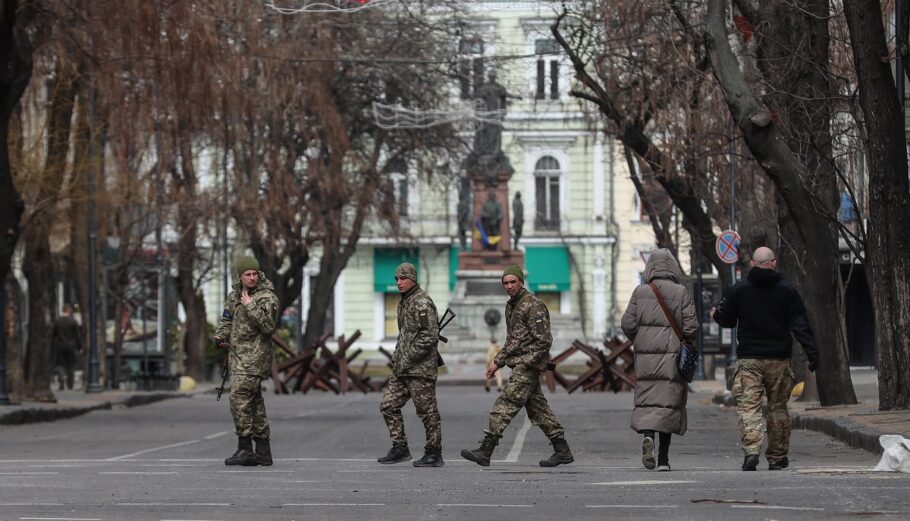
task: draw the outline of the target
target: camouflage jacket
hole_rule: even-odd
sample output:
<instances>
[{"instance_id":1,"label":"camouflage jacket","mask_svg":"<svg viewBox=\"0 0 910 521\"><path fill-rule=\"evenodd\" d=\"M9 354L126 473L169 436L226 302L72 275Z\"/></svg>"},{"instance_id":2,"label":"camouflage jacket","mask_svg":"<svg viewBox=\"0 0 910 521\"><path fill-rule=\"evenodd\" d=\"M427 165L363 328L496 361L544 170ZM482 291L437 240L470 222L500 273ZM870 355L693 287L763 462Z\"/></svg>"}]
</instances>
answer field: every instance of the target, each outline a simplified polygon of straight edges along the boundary
<instances>
[{"instance_id":1,"label":"camouflage jacket","mask_svg":"<svg viewBox=\"0 0 910 521\"><path fill-rule=\"evenodd\" d=\"M393 358L393 371L396 376L409 376L436 380L438 372L438 348L439 334L437 312L434 302L419 285L415 287L403 295L398 305L398 320L399 334Z\"/></svg>"},{"instance_id":2,"label":"camouflage jacket","mask_svg":"<svg viewBox=\"0 0 910 521\"><path fill-rule=\"evenodd\" d=\"M270 374L272 359L271 336L277 325L278 299L274 292L274 285L266 278L264 273L260 271L258 285L249 292L253 300L245 306L241 302L241 283L237 281L227 299L222 317L214 335L229 343L229 366L232 374L255 375L266 377Z\"/></svg>"},{"instance_id":3,"label":"camouflage jacket","mask_svg":"<svg viewBox=\"0 0 910 521\"><path fill-rule=\"evenodd\" d=\"M507 337L503 347L494 359L496 365L500 367L507 366L511 367L522 366L543 371L549 359L552 342L549 313L545 305L541 300L526 289L522 289L520 293L510 299L506 306L505 313L507 332Z\"/></svg>"}]
</instances>

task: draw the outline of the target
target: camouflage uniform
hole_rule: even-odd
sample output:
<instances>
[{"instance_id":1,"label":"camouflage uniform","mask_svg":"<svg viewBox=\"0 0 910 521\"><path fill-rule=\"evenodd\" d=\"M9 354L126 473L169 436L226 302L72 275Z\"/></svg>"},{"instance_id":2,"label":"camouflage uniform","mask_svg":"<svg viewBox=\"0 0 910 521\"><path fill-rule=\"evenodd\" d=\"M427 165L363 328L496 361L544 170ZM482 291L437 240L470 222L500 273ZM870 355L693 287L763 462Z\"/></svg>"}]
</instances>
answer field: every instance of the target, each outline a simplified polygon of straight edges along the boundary
<instances>
[{"instance_id":1,"label":"camouflage uniform","mask_svg":"<svg viewBox=\"0 0 910 521\"><path fill-rule=\"evenodd\" d=\"M269 377L272 361L271 335L277 325L278 299L274 292L274 286L260 270L257 287L247 291L253 300L245 306L241 302L242 287L238 280L228 297L222 317L214 336L225 339L229 346L229 364L232 380L230 395L230 408L238 437L250 437L267 440L271 437L260 385L263 378Z\"/></svg>"},{"instance_id":2,"label":"camouflage uniform","mask_svg":"<svg viewBox=\"0 0 910 521\"><path fill-rule=\"evenodd\" d=\"M407 446L407 441L401 409L410 398L413 402L418 416L423 422L426 433L426 452L437 452L441 451L441 421L438 409L435 385L438 372L438 340L439 336L437 310L431 298L417 285L403 295L398 306L398 318L399 336L393 356L393 372L383 397L380 408L394 445Z\"/></svg>"},{"instance_id":3,"label":"camouflage uniform","mask_svg":"<svg viewBox=\"0 0 910 521\"><path fill-rule=\"evenodd\" d=\"M540 373L546 369L552 342L549 314L544 302L523 288L518 294L507 302L505 311L507 338L503 347L494 359L497 367L509 366L512 370L509 380L491 409L487 433L499 438L521 408L525 408L532 424L539 427L550 440L564 438L564 430L556 418L540 387Z\"/></svg>"},{"instance_id":4,"label":"camouflage uniform","mask_svg":"<svg viewBox=\"0 0 910 521\"><path fill-rule=\"evenodd\" d=\"M794 376L790 368L790 359L739 359L737 363L733 379L732 392L736 399L742 447L746 455L758 455L761 450L763 439L762 397L767 396L768 405L767 418L768 444L766 455L767 460L772 463L780 461L788 454L791 425L787 404L793 384Z\"/></svg>"}]
</instances>

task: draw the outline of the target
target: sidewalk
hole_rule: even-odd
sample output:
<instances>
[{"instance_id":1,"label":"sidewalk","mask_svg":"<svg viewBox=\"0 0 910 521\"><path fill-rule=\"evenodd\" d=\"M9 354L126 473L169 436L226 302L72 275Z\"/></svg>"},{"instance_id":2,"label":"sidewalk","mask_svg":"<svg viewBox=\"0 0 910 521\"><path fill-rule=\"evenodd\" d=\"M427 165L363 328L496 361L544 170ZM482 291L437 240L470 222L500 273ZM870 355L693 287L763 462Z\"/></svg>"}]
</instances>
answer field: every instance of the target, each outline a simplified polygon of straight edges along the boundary
<instances>
[{"instance_id":1,"label":"sidewalk","mask_svg":"<svg viewBox=\"0 0 910 521\"><path fill-rule=\"evenodd\" d=\"M793 429L806 429L826 434L853 447L863 449L876 454L883 453L878 438L886 434L895 434L910 438L910 411L878 411L878 379L877 370L870 368L852 368L851 375L858 401L858 405L848 405L823 407L817 402L803 402L791 400L789 406ZM718 381L714 402L729 406L733 405L732 398L724 394L722 382ZM704 382L700 385L714 384L714 382Z\"/></svg>"},{"instance_id":2,"label":"sidewalk","mask_svg":"<svg viewBox=\"0 0 910 521\"><path fill-rule=\"evenodd\" d=\"M17 425L31 423L46 422L75 417L96 410L109 410L116 407L126 408L144 405L171 398L189 397L200 392L207 392L212 385L204 383L190 393L151 391L121 391L113 390L90 394L83 391L54 391L58 401L54 403L27 401L14 405L0 405L0 425Z\"/></svg>"}]
</instances>

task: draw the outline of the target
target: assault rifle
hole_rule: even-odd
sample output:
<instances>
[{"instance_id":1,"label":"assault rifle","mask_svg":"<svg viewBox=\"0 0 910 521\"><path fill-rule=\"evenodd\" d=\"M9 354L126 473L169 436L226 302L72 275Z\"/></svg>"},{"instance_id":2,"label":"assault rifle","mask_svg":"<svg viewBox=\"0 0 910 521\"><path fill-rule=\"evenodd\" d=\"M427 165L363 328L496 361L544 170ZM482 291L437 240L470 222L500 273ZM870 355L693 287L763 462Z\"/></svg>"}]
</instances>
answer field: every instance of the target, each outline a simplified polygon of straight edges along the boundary
<instances>
[{"instance_id":1,"label":"assault rifle","mask_svg":"<svg viewBox=\"0 0 910 521\"><path fill-rule=\"evenodd\" d=\"M440 317L438 324L440 333L455 317L455 313L448 307L442 317ZM446 364L439 353L437 356L437 365L440 367ZM440 334L438 339L444 343L448 343L448 338Z\"/></svg>"},{"instance_id":2,"label":"assault rifle","mask_svg":"<svg viewBox=\"0 0 910 521\"><path fill-rule=\"evenodd\" d=\"M229 375L229 353L226 353L225 358L224 364L222 368L221 375L222 378L220 387L217 390L216 401L220 401L222 395ZM211 337L210 339L217 347L222 348L225 346L225 342L217 337Z\"/></svg>"}]
</instances>

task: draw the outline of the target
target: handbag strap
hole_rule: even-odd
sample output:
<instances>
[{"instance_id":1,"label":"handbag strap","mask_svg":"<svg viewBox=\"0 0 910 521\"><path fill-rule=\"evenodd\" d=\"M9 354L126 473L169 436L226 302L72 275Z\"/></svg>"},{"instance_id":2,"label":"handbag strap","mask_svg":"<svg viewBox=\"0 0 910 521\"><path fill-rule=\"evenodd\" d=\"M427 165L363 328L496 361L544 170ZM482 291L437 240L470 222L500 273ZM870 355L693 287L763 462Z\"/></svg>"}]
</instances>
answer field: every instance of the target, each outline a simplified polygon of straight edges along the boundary
<instances>
[{"instance_id":1,"label":"handbag strap","mask_svg":"<svg viewBox=\"0 0 910 521\"><path fill-rule=\"evenodd\" d=\"M654 293L660 306L664 313L670 325L681 342L685 342L682 332L672 315L661 293L655 283L652 282L648 284Z\"/></svg>"}]
</instances>

